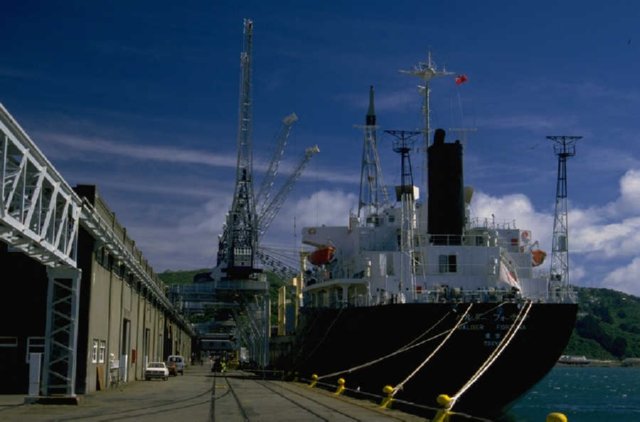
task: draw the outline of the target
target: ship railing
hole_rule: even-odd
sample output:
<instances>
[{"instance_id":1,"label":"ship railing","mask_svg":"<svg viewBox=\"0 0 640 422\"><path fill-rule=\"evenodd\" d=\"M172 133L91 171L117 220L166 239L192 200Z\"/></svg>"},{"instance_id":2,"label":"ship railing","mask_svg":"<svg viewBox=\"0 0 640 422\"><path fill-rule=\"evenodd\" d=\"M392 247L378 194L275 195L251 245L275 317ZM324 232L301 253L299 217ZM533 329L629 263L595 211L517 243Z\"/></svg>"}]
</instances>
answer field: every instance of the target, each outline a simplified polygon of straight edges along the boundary
<instances>
[{"instance_id":1,"label":"ship railing","mask_svg":"<svg viewBox=\"0 0 640 422\"><path fill-rule=\"evenodd\" d=\"M468 246L496 246L491 244L491 237L485 234L479 235L446 234L428 234L426 235L419 235L417 244L422 245L427 244L441 246L461 245Z\"/></svg>"},{"instance_id":2,"label":"ship railing","mask_svg":"<svg viewBox=\"0 0 640 422\"><path fill-rule=\"evenodd\" d=\"M421 303L443 303L448 302L471 303L488 303L511 302L517 302L523 300L517 289L498 289L494 288L480 289L467 289L443 287L441 288L416 291L416 302Z\"/></svg>"},{"instance_id":3,"label":"ship railing","mask_svg":"<svg viewBox=\"0 0 640 422\"><path fill-rule=\"evenodd\" d=\"M553 289L549 292L548 299L547 301L553 303L577 303L578 300L577 293L571 286L566 286L564 287L560 287Z\"/></svg>"},{"instance_id":4,"label":"ship railing","mask_svg":"<svg viewBox=\"0 0 640 422\"><path fill-rule=\"evenodd\" d=\"M419 236L417 244L422 245L427 244L433 246L465 246L488 247L501 247L509 250L513 252L521 251L522 245L519 238L506 238L494 235L490 232L486 232L481 234L428 234Z\"/></svg>"},{"instance_id":5,"label":"ship railing","mask_svg":"<svg viewBox=\"0 0 640 422\"><path fill-rule=\"evenodd\" d=\"M506 221L506 220L501 223L494 220L491 221L487 218L482 219L477 217L470 219L467 225L467 230L479 229L492 230L513 230L518 228L515 220L510 221Z\"/></svg>"}]
</instances>

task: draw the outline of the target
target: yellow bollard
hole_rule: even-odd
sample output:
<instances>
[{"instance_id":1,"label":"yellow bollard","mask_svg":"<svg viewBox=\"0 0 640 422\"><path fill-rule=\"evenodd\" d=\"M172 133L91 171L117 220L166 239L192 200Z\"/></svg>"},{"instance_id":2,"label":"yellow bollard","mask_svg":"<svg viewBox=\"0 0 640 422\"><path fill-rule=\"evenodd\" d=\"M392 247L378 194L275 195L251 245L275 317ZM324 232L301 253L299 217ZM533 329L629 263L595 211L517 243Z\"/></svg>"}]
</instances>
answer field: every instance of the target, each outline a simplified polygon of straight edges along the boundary
<instances>
[{"instance_id":1,"label":"yellow bollard","mask_svg":"<svg viewBox=\"0 0 640 422\"><path fill-rule=\"evenodd\" d=\"M315 387L317 383L319 378L317 374L313 374L311 378L312 380L309 386L309 388L311 388Z\"/></svg>"},{"instance_id":2,"label":"yellow bollard","mask_svg":"<svg viewBox=\"0 0 640 422\"><path fill-rule=\"evenodd\" d=\"M391 385L387 385L383 388L383 392L388 396L384 397L381 403L380 407L385 409L389 407L391 404L393 400L393 396L392 396L394 389Z\"/></svg>"},{"instance_id":3,"label":"yellow bollard","mask_svg":"<svg viewBox=\"0 0 640 422\"><path fill-rule=\"evenodd\" d=\"M335 393L334 394L336 395L340 395L345 389L345 379L343 378L339 378L337 382L338 382L338 387Z\"/></svg>"},{"instance_id":4,"label":"yellow bollard","mask_svg":"<svg viewBox=\"0 0 640 422\"><path fill-rule=\"evenodd\" d=\"M431 422L449 422L451 414L453 413L449 410L452 404L452 398L445 394L442 394L437 397L437 401L444 409L439 410Z\"/></svg>"},{"instance_id":5,"label":"yellow bollard","mask_svg":"<svg viewBox=\"0 0 640 422\"><path fill-rule=\"evenodd\" d=\"M568 422L568 420L567 416L561 413L555 412L549 414L546 418L546 422Z\"/></svg>"}]
</instances>

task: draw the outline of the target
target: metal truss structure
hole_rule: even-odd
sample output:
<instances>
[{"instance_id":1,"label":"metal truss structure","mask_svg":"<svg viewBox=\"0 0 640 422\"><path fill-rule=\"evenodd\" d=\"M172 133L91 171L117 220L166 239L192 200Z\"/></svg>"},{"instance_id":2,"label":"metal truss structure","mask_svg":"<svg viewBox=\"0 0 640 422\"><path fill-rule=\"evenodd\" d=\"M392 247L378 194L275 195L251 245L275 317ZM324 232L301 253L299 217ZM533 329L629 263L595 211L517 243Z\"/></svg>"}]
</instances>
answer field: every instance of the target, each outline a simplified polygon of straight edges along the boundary
<instances>
[{"instance_id":1,"label":"metal truss structure","mask_svg":"<svg viewBox=\"0 0 640 422\"><path fill-rule=\"evenodd\" d=\"M81 274L77 261L78 228L82 227L109 250L148 290L158 305L185 327L189 326L186 320L177 312L143 262L141 253L122 242L91 204L77 195L7 110L0 104L0 221L0 240L8 245L10 252L22 253L39 262L47 268L48 282L47 317L45 333L45 347L41 393L45 396L75 396L76 348L78 321L79 293Z\"/></svg>"},{"instance_id":2,"label":"metal truss structure","mask_svg":"<svg viewBox=\"0 0 640 422\"><path fill-rule=\"evenodd\" d=\"M0 238L17 250L50 267L67 266L76 267L76 258L77 236L81 207L81 200L53 167L25 132L0 103L0 174L2 178L0 189Z\"/></svg>"}]
</instances>

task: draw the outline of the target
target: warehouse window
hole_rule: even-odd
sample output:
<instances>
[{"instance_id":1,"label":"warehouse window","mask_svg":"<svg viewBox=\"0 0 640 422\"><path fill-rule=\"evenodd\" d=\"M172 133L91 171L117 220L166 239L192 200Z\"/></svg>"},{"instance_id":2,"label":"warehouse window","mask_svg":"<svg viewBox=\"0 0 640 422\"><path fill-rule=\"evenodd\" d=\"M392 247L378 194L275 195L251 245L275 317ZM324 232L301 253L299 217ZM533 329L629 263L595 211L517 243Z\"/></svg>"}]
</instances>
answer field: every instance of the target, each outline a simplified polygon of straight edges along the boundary
<instances>
[{"instance_id":1,"label":"warehouse window","mask_svg":"<svg viewBox=\"0 0 640 422\"><path fill-rule=\"evenodd\" d=\"M99 341L96 339L93 340L93 345L91 355L91 359L92 363L97 363L98 349Z\"/></svg>"},{"instance_id":2,"label":"warehouse window","mask_svg":"<svg viewBox=\"0 0 640 422\"><path fill-rule=\"evenodd\" d=\"M106 350L106 341L102 340L100 342L99 350L98 361L99 363L103 363L105 362Z\"/></svg>"},{"instance_id":3,"label":"warehouse window","mask_svg":"<svg viewBox=\"0 0 640 422\"><path fill-rule=\"evenodd\" d=\"M12 348L16 348L18 344L18 340L17 337L7 336L3 336L1 337L0 338L0 347L5 348L5 347Z\"/></svg>"}]
</instances>

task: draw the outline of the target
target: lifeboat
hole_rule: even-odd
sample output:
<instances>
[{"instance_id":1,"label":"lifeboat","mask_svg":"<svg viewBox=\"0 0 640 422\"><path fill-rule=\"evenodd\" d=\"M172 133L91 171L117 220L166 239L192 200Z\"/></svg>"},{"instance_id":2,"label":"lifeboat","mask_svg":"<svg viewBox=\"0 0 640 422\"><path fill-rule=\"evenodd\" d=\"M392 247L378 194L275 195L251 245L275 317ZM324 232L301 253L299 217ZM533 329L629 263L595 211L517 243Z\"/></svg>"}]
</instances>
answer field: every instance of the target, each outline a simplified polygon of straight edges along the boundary
<instances>
[{"instance_id":1,"label":"lifeboat","mask_svg":"<svg viewBox=\"0 0 640 422\"><path fill-rule=\"evenodd\" d=\"M330 262L334 257L335 251L335 247L331 246L324 246L320 247L310 254L309 254L307 258L310 263L316 266L321 266L326 264Z\"/></svg>"},{"instance_id":2,"label":"lifeboat","mask_svg":"<svg viewBox=\"0 0 640 422\"><path fill-rule=\"evenodd\" d=\"M536 249L531 252L532 254L532 264L533 266L537 266L541 265L546 257L546 253L540 249Z\"/></svg>"}]
</instances>

